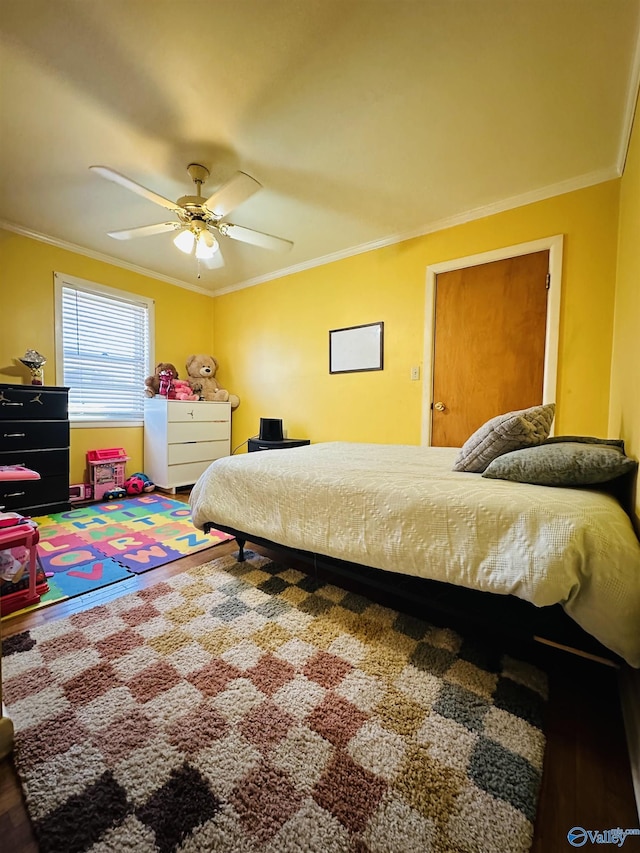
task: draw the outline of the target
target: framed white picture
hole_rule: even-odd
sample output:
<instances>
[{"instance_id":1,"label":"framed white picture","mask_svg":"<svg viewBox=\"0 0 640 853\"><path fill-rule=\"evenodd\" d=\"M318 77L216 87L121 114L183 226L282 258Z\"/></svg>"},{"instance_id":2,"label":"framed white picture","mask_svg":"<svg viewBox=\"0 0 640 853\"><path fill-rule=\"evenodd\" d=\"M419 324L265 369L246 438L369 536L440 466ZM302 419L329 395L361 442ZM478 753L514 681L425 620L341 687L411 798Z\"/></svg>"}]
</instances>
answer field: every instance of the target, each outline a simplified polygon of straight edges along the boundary
<instances>
[{"instance_id":1,"label":"framed white picture","mask_svg":"<svg viewBox=\"0 0 640 853\"><path fill-rule=\"evenodd\" d=\"M378 322L329 331L329 370L331 374L338 373L383 370L383 322Z\"/></svg>"}]
</instances>

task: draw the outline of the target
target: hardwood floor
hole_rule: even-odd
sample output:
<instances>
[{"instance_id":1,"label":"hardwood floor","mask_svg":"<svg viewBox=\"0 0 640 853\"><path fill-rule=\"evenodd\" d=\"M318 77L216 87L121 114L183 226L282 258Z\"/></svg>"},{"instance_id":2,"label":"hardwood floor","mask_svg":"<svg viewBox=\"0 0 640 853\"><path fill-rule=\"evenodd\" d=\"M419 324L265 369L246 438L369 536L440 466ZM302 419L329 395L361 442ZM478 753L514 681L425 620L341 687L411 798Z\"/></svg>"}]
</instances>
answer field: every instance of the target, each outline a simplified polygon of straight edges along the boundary
<instances>
[{"instance_id":1,"label":"hardwood floor","mask_svg":"<svg viewBox=\"0 0 640 853\"><path fill-rule=\"evenodd\" d=\"M618 691L618 672L613 668L577 658L561 651L539 648L539 660L548 671L550 682L545 763L532 853L553 853L572 849L567 840L567 832L576 825L591 830L639 827L640 823L636 809ZM235 542L226 542L207 552L201 552L96 591L92 593L19 616L2 623L2 634L6 637L112 600L120 596L151 585L210 559L234 552L237 548ZM33 834L12 760L7 758L0 762L0 849L9 853L37 853L38 847ZM628 837L622 849L626 851L640 851L640 837ZM268 549L256 547L253 549L269 555ZM389 851L389 853L412 853L412 851Z\"/></svg>"}]
</instances>

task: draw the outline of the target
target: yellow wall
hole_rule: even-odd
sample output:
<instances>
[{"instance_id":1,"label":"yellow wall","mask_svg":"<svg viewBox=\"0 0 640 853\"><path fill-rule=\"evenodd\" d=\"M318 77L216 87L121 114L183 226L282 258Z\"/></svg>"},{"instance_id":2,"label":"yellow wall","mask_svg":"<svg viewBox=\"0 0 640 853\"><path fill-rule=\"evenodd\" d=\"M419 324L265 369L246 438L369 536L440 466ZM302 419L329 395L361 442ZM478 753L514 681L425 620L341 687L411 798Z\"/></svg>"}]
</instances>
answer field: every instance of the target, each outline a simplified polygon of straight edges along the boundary
<instances>
[{"instance_id":1,"label":"yellow wall","mask_svg":"<svg viewBox=\"0 0 640 853\"><path fill-rule=\"evenodd\" d=\"M279 279L215 298L214 339L225 370L224 386L242 396L242 406L234 413L233 442L236 446L257 432L260 417L282 417L290 437L310 437L313 441L344 440L420 444L421 431L421 382L410 381L410 366L422 365L425 300L425 274L427 265L558 234L565 234L556 432L607 435L620 181L611 181ZM385 370L378 372L332 375L328 372L328 330L377 321L385 322Z\"/></svg>"},{"instance_id":2,"label":"yellow wall","mask_svg":"<svg viewBox=\"0 0 640 853\"><path fill-rule=\"evenodd\" d=\"M627 453L637 459L640 455L640 118L637 114L623 177L621 181L617 280L616 291L613 351L611 378L611 399L609 428L612 435L619 436L625 440ZM636 516L640 518L640 500L636 496Z\"/></svg>"},{"instance_id":3,"label":"yellow wall","mask_svg":"<svg viewBox=\"0 0 640 853\"><path fill-rule=\"evenodd\" d=\"M186 378L185 361L193 352L210 352L214 346L212 337L214 300L209 297L100 261L0 229L0 310L2 317L2 329L0 335L0 382L30 382L28 372L17 360L30 347L46 355L45 384L56 385L53 272L57 271L154 299L155 303L156 360L174 362L182 378ZM141 427L102 429L79 428L71 430L71 483L85 480L86 454L87 449L124 446L131 458L127 472L143 470L143 431Z\"/></svg>"},{"instance_id":4,"label":"yellow wall","mask_svg":"<svg viewBox=\"0 0 640 853\"><path fill-rule=\"evenodd\" d=\"M620 200L620 181L613 181L499 214L212 299L115 266L0 230L0 282L3 316L11 318L0 339L0 381L28 381L17 359L30 346L47 355L46 382L55 383L53 272L58 271L154 298L156 306L156 359L174 362L181 371L191 352L211 352L220 359L219 383L243 399L233 418L233 447L257 433L260 417L282 417L290 437L310 437L313 441L344 440L418 444L421 433L422 382L410 381L410 366L422 365L426 265L557 234L565 234L556 432L606 435L608 430L610 381L619 389L621 371L610 373L619 206L627 234L637 229L638 197L631 192L630 170ZM385 370L371 373L330 375L328 371L328 330L382 320L385 324ZM84 478L86 450L96 447L124 446L131 457L129 472L143 468L143 429L72 429L72 483ZM616 346L623 363L636 340L628 326L638 255L620 286ZM620 392L612 402L611 435L619 433L613 413ZM638 418L635 410L634 442L637 449Z\"/></svg>"}]
</instances>

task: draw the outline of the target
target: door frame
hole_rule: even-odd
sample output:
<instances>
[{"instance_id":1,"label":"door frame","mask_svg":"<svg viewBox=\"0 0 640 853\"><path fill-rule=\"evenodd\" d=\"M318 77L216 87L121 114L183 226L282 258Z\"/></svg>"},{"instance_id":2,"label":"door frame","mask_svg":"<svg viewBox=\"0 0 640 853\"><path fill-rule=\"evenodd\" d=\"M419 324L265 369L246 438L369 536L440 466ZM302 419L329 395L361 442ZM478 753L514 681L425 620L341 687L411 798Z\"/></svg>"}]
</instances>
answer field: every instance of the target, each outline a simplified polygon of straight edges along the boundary
<instances>
[{"instance_id":1,"label":"door frame","mask_svg":"<svg viewBox=\"0 0 640 853\"><path fill-rule=\"evenodd\" d=\"M427 266L426 272L424 347L422 402L421 446L431 445L434 365L436 278L438 274L546 250L549 250L549 265L550 283L547 304L544 361L543 403L556 402L562 274L563 234L550 237L488 251Z\"/></svg>"}]
</instances>

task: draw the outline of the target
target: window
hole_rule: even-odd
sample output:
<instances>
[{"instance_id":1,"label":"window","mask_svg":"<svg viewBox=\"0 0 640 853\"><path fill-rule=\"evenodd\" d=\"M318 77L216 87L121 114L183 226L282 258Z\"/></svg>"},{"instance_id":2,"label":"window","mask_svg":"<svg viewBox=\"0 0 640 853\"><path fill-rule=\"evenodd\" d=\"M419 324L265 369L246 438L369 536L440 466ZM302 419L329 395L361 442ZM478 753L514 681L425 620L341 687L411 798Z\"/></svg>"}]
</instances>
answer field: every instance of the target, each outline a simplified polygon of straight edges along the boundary
<instances>
[{"instance_id":1,"label":"window","mask_svg":"<svg viewBox=\"0 0 640 853\"><path fill-rule=\"evenodd\" d=\"M144 413L144 380L152 371L152 331L154 324L154 301L149 299L55 272L57 372L57 383L69 387L69 418L77 426L133 426L142 424Z\"/></svg>"}]
</instances>

